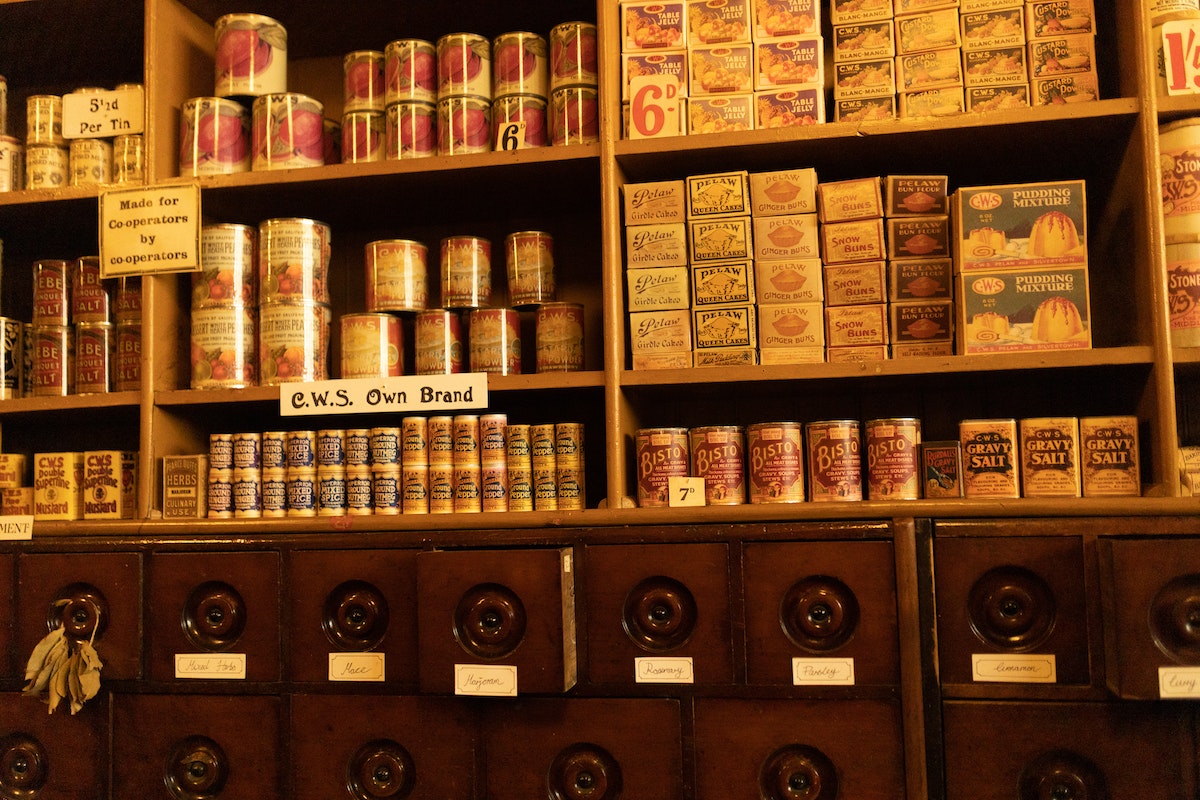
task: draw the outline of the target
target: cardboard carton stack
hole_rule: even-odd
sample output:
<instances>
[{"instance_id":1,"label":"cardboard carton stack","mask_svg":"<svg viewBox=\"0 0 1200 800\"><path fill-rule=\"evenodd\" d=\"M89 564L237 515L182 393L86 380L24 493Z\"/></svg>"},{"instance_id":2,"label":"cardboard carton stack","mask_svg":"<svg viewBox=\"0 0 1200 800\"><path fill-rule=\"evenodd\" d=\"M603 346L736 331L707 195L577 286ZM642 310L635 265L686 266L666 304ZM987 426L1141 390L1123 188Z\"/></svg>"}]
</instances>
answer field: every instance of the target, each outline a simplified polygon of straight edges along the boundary
<instances>
[{"instance_id":1,"label":"cardboard carton stack","mask_svg":"<svg viewBox=\"0 0 1200 800\"><path fill-rule=\"evenodd\" d=\"M947 198L948 175L899 175L885 177L884 188L888 257L887 274L891 355L896 359L953 354L954 311L951 248L952 233Z\"/></svg>"}]
</instances>

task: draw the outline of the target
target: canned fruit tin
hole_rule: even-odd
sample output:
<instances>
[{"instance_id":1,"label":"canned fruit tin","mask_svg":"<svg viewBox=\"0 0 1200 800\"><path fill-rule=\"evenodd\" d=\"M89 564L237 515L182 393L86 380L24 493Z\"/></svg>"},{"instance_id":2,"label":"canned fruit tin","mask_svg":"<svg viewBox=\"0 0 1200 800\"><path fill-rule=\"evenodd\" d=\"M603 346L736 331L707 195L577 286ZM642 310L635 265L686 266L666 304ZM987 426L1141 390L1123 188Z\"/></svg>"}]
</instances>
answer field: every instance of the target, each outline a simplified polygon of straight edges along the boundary
<instances>
[{"instance_id":1,"label":"canned fruit tin","mask_svg":"<svg viewBox=\"0 0 1200 800\"><path fill-rule=\"evenodd\" d=\"M962 420L959 426L963 455L963 484L965 497L1016 498L1020 496L1017 422L1012 419L988 419L984 420Z\"/></svg>"},{"instance_id":2,"label":"canned fruit tin","mask_svg":"<svg viewBox=\"0 0 1200 800\"><path fill-rule=\"evenodd\" d=\"M492 107L493 145L495 150L502 151L540 147L549 144L546 120L547 101L544 96L522 95L506 95L493 100Z\"/></svg>"},{"instance_id":3,"label":"canned fruit tin","mask_svg":"<svg viewBox=\"0 0 1200 800\"><path fill-rule=\"evenodd\" d=\"M491 244L489 240L473 236L454 236L443 238L440 243L441 297L443 308L479 308L489 306L491 301Z\"/></svg>"},{"instance_id":4,"label":"canned fruit tin","mask_svg":"<svg viewBox=\"0 0 1200 800\"><path fill-rule=\"evenodd\" d=\"M104 322L83 322L75 325L75 371L74 392L78 394L108 393L112 388L112 366L115 347L115 336L112 323Z\"/></svg>"},{"instance_id":5,"label":"canned fruit tin","mask_svg":"<svg viewBox=\"0 0 1200 800\"><path fill-rule=\"evenodd\" d=\"M516 311L512 309L481 308L470 311L469 328L469 361L471 371L504 375L521 374L520 320Z\"/></svg>"},{"instance_id":6,"label":"canned fruit tin","mask_svg":"<svg viewBox=\"0 0 1200 800\"><path fill-rule=\"evenodd\" d=\"M549 37L550 53L549 62L550 84L552 89L575 85L595 86L598 82L597 55L597 27L589 22L572 21L559 24L552 28Z\"/></svg>"},{"instance_id":7,"label":"canned fruit tin","mask_svg":"<svg viewBox=\"0 0 1200 800\"><path fill-rule=\"evenodd\" d=\"M256 229L248 225L230 224L203 225L201 232L201 270L192 274L192 308L199 308L239 306L251 308L257 303L255 250L257 235Z\"/></svg>"},{"instance_id":8,"label":"canned fruit tin","mask_svg":"<svg viewBox=\"0 0 1200 800\"><path fill-rule=\"evenodd\" d=\"M231 306L193 309L191 313L190 351L191 355L191 389L242 388L255 385L257 372L257 351L256 314L253 308Z\"/></svg>"},{"instance_id":9,"label":"canned fruit tin","mask_svg":"<svg viewBox=\"0 0 1200 800\"><path fill-rule=\"evenodd\" d=\"M287 73L287 31L276 20L260 14L234 13L217 18L214 28L216 46L215 61L215 93L220 96L256 96L286 91Z\"/></svg>"},{"instance_id":10,"label":"canned fruit tin","mask_svg":"<svg viewBox=\"0 0 1200 800\"><path fill-rule=\"evenodd\" d=\"M73 139L69 146L69 164L70 186L100 185L112 182L112 146L109 141L101 139Z\"/></svg>"},{"instance_id":11,"label":"canned fruit tin","mask_svg":"<svg viewBox=\"0 0 1200 800\"><path fill-rule=\"evenodd\" d=\"M528 94L546 97L548 89L548 47L546 39L539 35L527 32L511 32L498 35L492 43L493 74L492 96L497 98L506 95Z\"/></svg>"},{"instance_id":12,"label":"canned fruit tin","mask_svg":"<svg viewBox=\"0 0 1200 800\"><path fill-rule=\"evenodd\" d=\"M692 476L703 478L705 487L705 500L707 505L735 505L744 503L746 496L745 461L745 439L742 429L736 426L708 426L690 429L689 440Z\"/></svg>"},{"instance_id":13,"label":"canned fruit tin","mask_svg":"<svg viewBox=\"0 0 1200 800\"><path fill-rule=\"evenodd\" d=\"M73 322L109 322L111 313L111 292L112 282L102 280L100 276L99 256L86 256L78 259L75 263L72 275L71 298L71 310L70 317Z\"/></svg>"},{"instance_id":14,"label":"canned fruit tin","mask_svg":"<svg viewBox=\"0 0 1200 800\"><path fill-rule=\"evenodd\" d=\"M385 112L385 158L389 160L398 160L433 156L437 154L438 139L437 132L438 119L436 106L432 103L416 101L398 101L387 106Z\"/></svg>"},{"instance_id":15,"label":"canned fruit tin","mask_svg":"<svg viewBox=\"0 0 1200 800\"><path fill-rule=\"evenodd\" d=\"M340 319L341 341L341 367L340 376L344 379L402 376L402 336L399 318L385 313L344 314Z\"/></svg>"},{"instance_id":16,"label":"canned fruit tin","mask_svg":"<svg viewBox=\"0 0 1200 800\"><path fill-rule=\"evenodd\" d=\"M920 421L914 418L892 418L866 421L865 430L867 458L867 472L868 498L872 500L900 500L919 499L921 495L921 461L920 457L921 429Z\"/></svg>"},{"instance_id":17,"label":"canned fruit tin","mask_svg":"<svg viewBox=\"0 0 1200 800\"><path fill-rule=\"evenodd\" d=\"M343 57L344 97L343 111L347 114L360 111L382 111L385 105L384 52L372 50L361 50L348 53Z\"/></svg>"},{"instance_id":18,"label":"canned fruit tin","mask_svg":"<svg viewBox=\"0 0 1200 800\"><path fill-rule=\"evenodd\" d=\"M639 507L666 507L669 500L668 487L670 477L687 477L689 473L689 453L688 432L686 428L667 427L639 429L635 435L635 450L637 466L637 498Z\"/></svg>"},{"instance_id":19,"label":"canned fruit tin","mask_svg":"<svg viewBox=\"0 0 1200 800\"><path fill-rule=\"evenodd\" d=\"M811 502L863 500L860 423L855 420L812 421L805 426L808 460L809 493Z\"/></svg>"},{"instance_id":20,"label":"canned fruit tin","mask_svg":"<svg viewBox=\"0 0 1200 800\"><path fill-rule=\"evenodd\" d=\"M70 325L34 325L32 329L32 343L31 392L33 396L64 396L74 392L74 340Z\"/></svg>"},{"instance_id":21,"label":"canned fruit tin","mask_svg":"<svg viewBox=\"0 0 1200 800\"><path fill-rule=\"evenodd\" d=\"M804 501L804 462L802 444L801 425L797 422L754 423L747 428L747 470L749 489L750 503L796 503Z\"/></svg>"},{"instance_id":22,"label":"canned fruit tin","mask_svg":"<svg viewBox=\"0 0 1200 800\"><path fill-rule=\"evenodd\" d=\"M415 325L415 370L418 375L456 374L463 372L465 361L461 333L461 321L454 311L442 309L433 309L418 313Z\"/></svg>"},{"instance_id":23,"label":"canned fruit tin","mask_svg":"<svg viewBox=\"0 0 1200 800\"><path fill-rule=\"evenodd\" d=\"M328 349L332 315L329 306L321 303L301 302L297 303L271 303L261 305L259 311L259 358L262 385L270 386L291 382L308 382L328 379Z\"/></svg>"},{"instance_id":24,"label":"canned fruit tin","mask_svg":"<svg viewBox=\"0 0 1200 800\"><path fill-rule=\"evenodd\" d=\"M581 371L584 366L584 310L582 304L559 302L551 302L538 306L535 322L536 354L536 369L538 373L550 372Z\"/></svg>"},{"instance_id":25,"label":"canned fruit tin","mask_svg":"<svg viewBox=\"0 0 1200 800\"><path fill-rule=\"evenodd\" d=\"M145 183L145 165L144 142L142 135L138 134L124 134L113 138L113 183L119 185L133 185Z\"/></svg>"},{"instance_id":26,"label":"canned fruit tin","mask_svg":"<svg viewBox=\"0 0 1200 800\"><path fill-rule=\"evenodd\" d=\"M470 33L454 33L439 37L436 46L438 86L438 99L454 96L473 96L490 100L492 96L492 50L490 41L482 36Z\"/></svg>"},{"instance_id":27,"label":"canned fruit tin","mask_svg":"<svg viewBox=\"0 0 1200 800\"><path fill-rule=\"evenodd\" d=\"M556 287L553 248L553 237L548 233L540 231L523 231L509 234L505 240L505 254L510 304L515 307L535 305L555 300Z\"/></svg>"},{"instance_id":28,"label":"canned fruit tin","mask_svg":"<svg viewBox=\"0 0 1200 800\"><path fill-rule=\"evenodd\" d=\"M208 174L228 174L249 171L251 164L251 116L249 111L238 102L218 97L199 97L185 100L181 108L179 174L183 176L196 176Z\"/></svg>"},{"instance_id":29,"label":"canned fruit tin","mask_svg":"<svg viewBox=\"0 0 1200 800\"><path fill-rule=\"evenodd\" d=\"M425 103L434 103L437 98L438 83L436 50L432 42L419 39L400 39L388 43L385 49L385 104L390 105L399 101L419 101Z\"/></svg>"},{"instance_id":30,"label":"canned fruit tin","mask_svg":"<svg viewBox=\"0 0 1200 800\"><path fill-rule=\"evenodd\" d=\"M62 97L54 95L31 95L26 102L26 133L25 142L26 146L41 145L53 145L60 146L65 143L62 130Z\"/></svg>"},{"instance_id":31,"label":"canned fruit tin","mask_svg":"<svg viewBox=\"0 0 1200 800\"><path fill-rule=\"evenodd\" d=\"M341 131L341 163L362 163L383 161L385 156L385 120L383 111L361 110L350 112L344 115Z\"/></svg>"},{"instance_id":32,"label":"canned fruit tin","mask_svg":"<svg viewBox=\"0 0 1200 800\"><path fill-rule=\"evenodd\" d=\"M25 151L25 189L33 190L62 187L67 185L69 170L69 151L67 147L58 145L27 145Z\"/></svg>"},{"instance_id":33,"label":"canned fruit tin","mask_svg":"<svg viewBox=\"0 0 1200 800\"><path fill-rule=\"evenodd\" d=\"M256 171L316 167L325 165L324 105L313 98L297 93L279 93L266 95L255 99L252 111L252 169Z\"/></svg>"},{"instance_id":34,"label":"canned fruit tin","mask_svg":"<svg viewBox=\"0 0 1200 800\"><path fill-rule=\"evenodd\" d=\"M308 301L322 303L329 303L328 277L331 251L331 231L328 225L314 220L302 218L279 218L263 221L259 226L258 257L259 302L263 305L280 301Z\"/></svg>"},{"instance_id":35,"label":"canned fruit tin","mask_svg":"<svg viewBox=\"0 0 1200 800\"><path fill-rule=\"evenodd\" d=\"M428 305L427 248L423 243L410 240L394 239L370 242L365 247L366 293L367 311L423 311Z\"/></svg>"},{"instance_id":36,"label":"canned fruit tin","mask_svg":"<svg viewBox=\"0 0 1200 800\"><path fill-rule=\"evenodd\" d=\"M492 151L492 103L490 99L467 96L452 96L439 99L437 106L438 152L442 155L451 155L488 152Z\"/></svg>"},{"instance_id":37,"label":"canned fruit tin","mask_svg":"<svg viewBox=\"0 0 1200 800\"><path fill-rule=\"evenodd\" d=\"M33 262L33 300L32 321L35 326L44 325L67 325L69 321L70 302L69 297L72 280L71 269L67 261L52 259L44 259Z\"/></svg>"},{"instance_id":38,"label":"canned fruit tin","mask_svg":"<svg viewBox=\"0 0 1200 800\"><path fill-rule=\"evenodd\" d=\"M589 144L599 141L597 89L591 87L566 87L553 90L551 95L549 108L550 120L551 145Z\"/></svg>"}]
</instances>

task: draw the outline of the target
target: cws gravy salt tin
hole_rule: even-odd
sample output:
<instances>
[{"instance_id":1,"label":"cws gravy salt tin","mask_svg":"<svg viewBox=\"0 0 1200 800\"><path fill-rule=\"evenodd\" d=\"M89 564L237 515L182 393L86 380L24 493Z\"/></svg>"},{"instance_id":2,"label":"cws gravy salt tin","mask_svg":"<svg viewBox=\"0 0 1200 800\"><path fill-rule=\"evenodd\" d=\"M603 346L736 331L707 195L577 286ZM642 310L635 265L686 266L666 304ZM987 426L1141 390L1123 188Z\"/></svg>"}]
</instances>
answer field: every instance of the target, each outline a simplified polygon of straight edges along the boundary
<instances>
[{"instance_id":1,"label":"cws gravy salt tin","mask_svg":"<svg viewBox=\"0 0 1200 800\"><path fill-rule=\"evenodd\" d=\"M920 420L913 418L887 418L867 421L865 427L868 497L872 500L900 500L919 499L921 495L921 470L920 459L921 425Z\"/></svg>"},{"instance_id":2,"label":"cws gravy salt tin","mask_svg":"<svg viewBox=\"0 0 1200 800\"><path fill-rule=\"evenodd\" d=\"M1028 418L1019 420L1022 496L1027 497L1080 497L1082 493L1079 461L1078 420L1073 417L1049 417L1045 418Z\"/></svg>"},{"instance_id":3,"label":"cws gravy salt tin","mask_svg":"<svg viewBox=\"0 0 1200 800\"><path fill-rule=\"evenodd\" d=\"M803 503L805 494L803 449L801 426L798 422L754 423L747 428L747 459L749 498L751 503Z\"/></svg>"},{"instance_id":4,"label":"cws gravy salt tin","mask_svg":"<svg viewBox=\"0 0 1200 800\"><path fill-rule=\"evenodd\" d=\"M857 420L831 420L810 422L805 425L808 462L809 492L811 502L863 500L863 474L861 458L861 426Z\"/></svg>"},{"instance_id":5,"label":"cws gravy salt tin","mask_svg":"<svg viewBox=\"0 0 1200 800\"><path fill-rule=\"evenodd\" d=\"M1105 416L1101 417L1082 417L1079 421L1079 440L1083 493L1085 497L1140 496L1141 488L1138 437L1138 419L1134 416Z\"/></svg>"},{"instance_id":6,"label":"cws gravy salt tin","mask_svg":"<svg viewBox=\"0 0 1200 800\"><path fill-rule=\"evenodd\" d=\"M1020 468L1018 450L1017 422L1013 419L984 419L980 420L964 420L960 422L960 439L963 450L963 474L964 496L969 497L1004 498L1016 498L1020 496Z\"/></svg>"}]
</instances>

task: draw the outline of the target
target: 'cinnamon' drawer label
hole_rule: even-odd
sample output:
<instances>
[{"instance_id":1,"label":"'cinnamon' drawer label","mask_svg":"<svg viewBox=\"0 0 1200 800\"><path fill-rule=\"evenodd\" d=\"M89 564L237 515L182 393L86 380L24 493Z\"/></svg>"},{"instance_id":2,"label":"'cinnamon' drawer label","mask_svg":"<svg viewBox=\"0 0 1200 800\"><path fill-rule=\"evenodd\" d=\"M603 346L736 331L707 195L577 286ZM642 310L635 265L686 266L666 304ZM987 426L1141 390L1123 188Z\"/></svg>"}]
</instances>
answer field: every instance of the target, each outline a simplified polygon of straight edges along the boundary
<instances>
[{"instance_id":1,"label":"'cinnamon' drawer label","mask_svg":"<svg viewBox=\"0 0 1200 800\"><path fill-rule=\"evenodd\" d=\"M1056 683L1056 657L1052 654L989 654L972 654L972 670L973 680L979 682L1039 683Z\"/></svg>"}]
</instances>

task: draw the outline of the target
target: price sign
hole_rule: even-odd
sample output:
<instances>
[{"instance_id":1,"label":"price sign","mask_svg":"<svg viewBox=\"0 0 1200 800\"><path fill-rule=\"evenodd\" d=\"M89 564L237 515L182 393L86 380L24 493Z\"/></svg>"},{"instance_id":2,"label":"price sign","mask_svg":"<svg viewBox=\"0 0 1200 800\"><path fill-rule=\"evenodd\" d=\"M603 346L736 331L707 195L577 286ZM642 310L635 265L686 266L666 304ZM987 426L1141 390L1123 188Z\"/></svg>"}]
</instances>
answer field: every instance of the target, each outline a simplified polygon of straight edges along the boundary
<instances>
[{"instance_id":1,"label":"price sign","mask_svg":"<svg viewBox=\"0 0 1200 800\"><path fill-rule=\"evenodd\" d=\"M1178 95L1200 93L1200 21L1179 20L1163 23L1162 30L1163 63L1168 95Z\"/></svg>"},{"instance_id":2,"label":"price sign","mask_svg":"<svg viewBox=\"0 0 1200 800\"><path fill-rule=\"evenodd\" d=\"M682 101L679 81L674 77L663 75L635 76L630 83L629 135L631 139L667 137L681 135Z\"/></svg>"},{"instance_id":3,"label":"price sign","mask_svg":"<svg viewBox=\"0 0 1200 800\"><path fill-rule=\"evenodd\" d=\"M200 213L200 188L195 184L104 191L100 197L100 247L101 277L108 278L129 275L192 271L200 270L199 245L201 224Z\"/></svg>"},{"instance_id":4,"label":"price sign","mask_svg":"<svg viewBox=\"0 0 1200 800\"><path fill-rule=\"evenodd\" d=\"M115 91L89 92L74 92L63 96L63 135L64 139L83 138L99 138L142 133L144 128L144 95L141 86Z\"/></svg>"},{"instance_id":5,"label":"price sign","mask_svg":"<svg viewBox=\"0 0 1200 800\"><path fill-rule=\"evenodd\" d=\"M497 132L497 139L498 149L507 151L522 149L525 144L525 136L526 124L524 120L505 123Z\"/></svg>"},{"instance_id":6,"label":"price sign","mask_svg":"<svg viewBox=\"0 0 1200 800\"><path fill-rule=\"evenodd\" d=\"M699 477L669 477L668 482L669 499L668 506L673 507L693 507L706 505L704 479Z\"/></svg>"}]
</instances>

